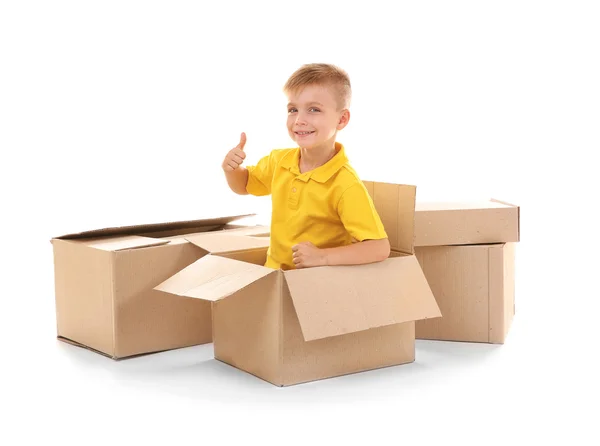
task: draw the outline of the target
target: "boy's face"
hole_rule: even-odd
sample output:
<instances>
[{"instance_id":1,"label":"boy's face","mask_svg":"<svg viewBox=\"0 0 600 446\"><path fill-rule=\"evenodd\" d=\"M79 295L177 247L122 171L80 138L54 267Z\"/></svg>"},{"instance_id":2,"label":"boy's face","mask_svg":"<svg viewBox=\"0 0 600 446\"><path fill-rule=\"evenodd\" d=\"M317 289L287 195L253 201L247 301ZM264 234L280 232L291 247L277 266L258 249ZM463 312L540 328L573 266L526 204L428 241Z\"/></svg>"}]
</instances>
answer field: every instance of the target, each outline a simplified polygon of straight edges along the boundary
<instances>
[{"instance_id":1,"label":"boy's face","mask_svg":"<svg viewBox=\"0 0 600 446\"><path fill-rule=\"evenodd\" d=\"M342 129L347 125L349 118L349 110L339 110L333 88L317 85L310 85L297 92L288 92L288 111L287 126L290 137L302 148L311 149L330 149L333 145L338 131Z\"/></svg>"}]
</instances>

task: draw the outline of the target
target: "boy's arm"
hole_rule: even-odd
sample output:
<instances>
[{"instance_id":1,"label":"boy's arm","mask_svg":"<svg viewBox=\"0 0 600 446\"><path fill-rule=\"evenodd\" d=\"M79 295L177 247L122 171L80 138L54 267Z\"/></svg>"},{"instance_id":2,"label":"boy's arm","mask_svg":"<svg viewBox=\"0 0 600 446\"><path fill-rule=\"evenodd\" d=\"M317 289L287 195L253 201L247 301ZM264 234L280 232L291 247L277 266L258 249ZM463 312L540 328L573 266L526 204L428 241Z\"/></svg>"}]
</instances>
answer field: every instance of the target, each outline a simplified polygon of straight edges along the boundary
<instances>
[{"instance_id":1,"label":"boy's arm","mask_svg":"<svg viewBox=\"0 0 600 446\"><path fill-rule=\"evenodd\" d=\"M362 183L357 183L346 190L342 195L338 204L338 213L343 224L352 237L359 241L350 245L331 248L318 248L309 242L300 243L292 248L293 254L293 260L297 268L318 266L355 265L379 262L388 258L390 254L390 243L380 218L366 189Z\"/></svg>"},{"instance_id":2,"label":"boy's arm","mask_svg":"<svg viewBox=\"0 0 600 446\"><path fill-rule=\"evenodd\" d=\"M390 244L388 238L373 240L366 240L361 242L357 242L350 245L331 248L318 248L309 242L304 242L296 245L292 248L293 252L293 260L296 268L301 268L321 266L348 265L354 265L379 262L388 258L390 254Z\"/></svg>"},{"instance_id":3,"label":"boy's arm","mask_svg":"<svg viewBox=\"0 0 600 446\"><path fill-rule=\"evenodd\" d=\"M225 171L225 174L227 182L232 191L240 195L247 195L248 193L246 188L248 180L248 170L244 167L240 166L234 170L230 171Z\"/></svg>"}]
</instances>

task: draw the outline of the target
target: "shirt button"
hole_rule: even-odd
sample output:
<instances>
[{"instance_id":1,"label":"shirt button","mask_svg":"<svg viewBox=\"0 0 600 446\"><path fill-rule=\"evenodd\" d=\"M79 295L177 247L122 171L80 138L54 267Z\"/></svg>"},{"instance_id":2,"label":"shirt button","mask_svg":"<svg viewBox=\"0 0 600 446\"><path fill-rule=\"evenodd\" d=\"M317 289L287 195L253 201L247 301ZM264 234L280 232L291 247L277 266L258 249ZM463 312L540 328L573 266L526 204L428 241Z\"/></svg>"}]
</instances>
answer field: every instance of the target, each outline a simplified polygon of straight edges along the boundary
<instances>
[{"instance_id":1,"label":"shirt button","mask_svg":"<svg viewBox=\"0 0 600 446\"><path fill-rule=\"evenodd\" d=\"M292 192L294 193L298 190L295 188L296 187L292 188Z\"/></svg>"}]
</instances>

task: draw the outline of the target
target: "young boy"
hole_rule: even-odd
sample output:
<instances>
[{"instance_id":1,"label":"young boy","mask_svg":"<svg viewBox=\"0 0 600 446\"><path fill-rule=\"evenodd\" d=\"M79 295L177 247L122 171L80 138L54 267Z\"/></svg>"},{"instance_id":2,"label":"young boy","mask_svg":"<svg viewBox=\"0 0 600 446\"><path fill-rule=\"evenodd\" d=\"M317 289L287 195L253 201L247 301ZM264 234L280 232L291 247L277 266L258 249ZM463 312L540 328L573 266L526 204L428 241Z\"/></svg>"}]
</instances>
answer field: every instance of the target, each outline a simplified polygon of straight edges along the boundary
<instances>
[{"instance_id":1,"label":"young boy","mask_svg":"<svg viewBox=\"0 0 600 446\"><path fill-rule=\"evenodd\" d=\"M390 245L381 220L363 183L348 162L343 145L336 141L337 133L348 124L350 116L348 109L351 95L349 76L342 70L330 64L309 64L301 67L289 78L284 87L288 100L287 130L299 147L274 150L255 165L245 168L241 165L245 157L244 148L247 136L242 132L240 143L227 154L222 165L229 186L236 194L272 195L271 239L265 267L287 269L334 265L353 265L384 261L390 255Z\"/></svg>"}]
</instances>

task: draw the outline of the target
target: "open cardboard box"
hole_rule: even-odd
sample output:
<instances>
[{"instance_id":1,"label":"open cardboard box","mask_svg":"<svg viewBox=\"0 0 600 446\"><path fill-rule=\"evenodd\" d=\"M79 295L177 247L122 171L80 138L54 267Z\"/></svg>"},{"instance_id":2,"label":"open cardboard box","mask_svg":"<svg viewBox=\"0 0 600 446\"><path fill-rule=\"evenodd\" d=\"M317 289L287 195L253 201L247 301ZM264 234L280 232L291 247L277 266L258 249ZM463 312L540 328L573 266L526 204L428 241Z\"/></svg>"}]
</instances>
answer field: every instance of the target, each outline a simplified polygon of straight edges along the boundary
<instances>
[{"instance_id":1,"label":"open cardboard box","mask_svg":"<svg viewBox=\"0 0 600 446\"><path fill-rule=\"evenodd\" d=\"M57 331L57 335L60 340L90 349L115 359L212 342L212 336L210 304L203 301L180 298L165 299L164 293L154 290L155 286L185 267L212 251L212 245L207 242L204 250L188 242L185 237L193 233L219 234L220 249L217 253L225 255L232 250L239 249L246 250L265 245L265 238L254 238L247 235L260 235L269 232L263 227L241 227L233 223L247 216L231 216L222 218L110 228L82 232L53 238Z\"/></svg>"},{"instance_id":2,"label":"open cardboard box","mask_svg":"<svg viewBox=\"0 0 600 446\"><path fill-rule=\"evenodd\" d=\"M366 265L323 267L284 271L264 267L269 237L264 237L265 247L229 250L223 255L223 246L236 246L236 240L219 234L199 234L187 237L188 242L210 252L154 288L174 296L161 296L166 302L184 297L212 303L212 326L215 358L276 385L283 386L415 361L415 320L440 317L440 311L414 253L413 244L414 212L416 188L412 186L365 182L386 227L393 251L390 258L382 262Z\"/></svg>"}]
</instances>

